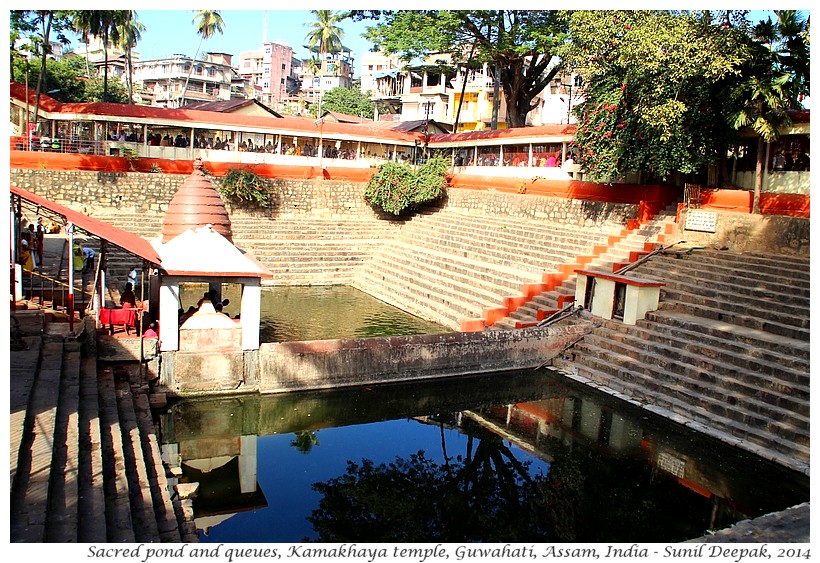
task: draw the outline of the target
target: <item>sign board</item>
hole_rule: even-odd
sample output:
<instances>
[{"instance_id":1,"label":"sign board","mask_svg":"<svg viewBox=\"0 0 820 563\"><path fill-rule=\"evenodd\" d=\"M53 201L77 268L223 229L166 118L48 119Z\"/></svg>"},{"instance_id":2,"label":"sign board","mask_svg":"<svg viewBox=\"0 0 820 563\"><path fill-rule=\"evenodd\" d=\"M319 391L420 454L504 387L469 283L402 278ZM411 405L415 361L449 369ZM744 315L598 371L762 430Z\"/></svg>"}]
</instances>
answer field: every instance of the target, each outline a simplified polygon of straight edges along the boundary
<instances>
[{"instance_id":1,"label":"sign board","mask_svg":"<svg viewBox=\"0 0 820 563\"><path fill-rule=\"evenodd\" d=\"M685 228L687 230L708 232L715 233L716 229L716 212L700 210L694 210L690 209L687 213Z\"/></svg>"}]
</instances>

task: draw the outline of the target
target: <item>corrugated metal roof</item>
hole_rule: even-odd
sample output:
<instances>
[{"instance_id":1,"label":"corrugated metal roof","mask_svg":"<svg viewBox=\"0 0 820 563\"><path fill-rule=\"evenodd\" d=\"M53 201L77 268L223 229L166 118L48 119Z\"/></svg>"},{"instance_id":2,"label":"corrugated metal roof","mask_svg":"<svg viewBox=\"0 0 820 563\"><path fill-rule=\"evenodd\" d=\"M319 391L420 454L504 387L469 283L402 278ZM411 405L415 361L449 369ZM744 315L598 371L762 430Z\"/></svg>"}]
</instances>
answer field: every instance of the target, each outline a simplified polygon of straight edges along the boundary
<instances>
[{"instance_id":1,"label":"corrugated metal roof","mask_svg":"<svg viewBox=\"0 0 820 563\"><path fill-rule=\"evenodd\" d=\"M40 206L60 215L84 231L107 241L157 266L161 266L161 258L149 241L109 224L54 202L43 197L10 184L10 192L32 203Z\"/></svg>"}]
</instances>

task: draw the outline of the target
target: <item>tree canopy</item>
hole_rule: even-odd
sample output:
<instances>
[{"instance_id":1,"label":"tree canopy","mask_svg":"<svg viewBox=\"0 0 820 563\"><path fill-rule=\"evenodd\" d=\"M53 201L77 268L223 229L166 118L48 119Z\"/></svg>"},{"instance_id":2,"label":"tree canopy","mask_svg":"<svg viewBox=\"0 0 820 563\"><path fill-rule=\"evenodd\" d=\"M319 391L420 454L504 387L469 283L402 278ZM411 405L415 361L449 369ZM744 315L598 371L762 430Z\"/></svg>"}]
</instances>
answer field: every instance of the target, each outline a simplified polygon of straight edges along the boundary
<instances>
[{"instance_id":1,"label":"tree canopy","mask_svg":"<svg viewBox=\"0 0 820 563\"><path fill-rule=\"evenodd\" d=\"M364 36L374 44L374 50L398 55L407 62L439 53L452 55L454 63L463 66L487 63L491 72L497 69L499 86L503 91L506 104L507 125L512 128L526 125L527 114L537 106L536 98L559 71L560 66L554 56L558 47L566 40L565 16L560 12L539 10L429 10L423 11L350 12L348 16L353 18L372 17L380 21L368 30Z\"/></svg>"},{"instance_id":2,"label":"tree canopy","mask_svg":"<svg viewBox=\"0 0 820 563\"><path fill-rule=\"evenodd\" d=\"M727 141L723 102L717 94L723 82L739 76L741 64L748 56L745 44L737 41L720 26L690 13L679 14L661 11L608 11L575 11L569 19L571 40L559 51L567 65L583 77L585 100L576 109L578 128L574 144L577 160L591 178L604 181L617 179L629 171L644 171L661 180L674 172L690 173L715 162Z\"/></svg>"},{"instance_id":3,"label":"tree canopy","mask_svg":"<svg viewBox=\"0 0 820 563\"><path fill-rule=\"evenodd\" d=\"M323 112L328 111L341 113L354 116L362 117L366 119L373 119L375 104L366 94L357 89L351 88L337 87L323 94L322 109ZM311 104L311 111L315 113L315 104Z\"/></svg>"}]
</instances>

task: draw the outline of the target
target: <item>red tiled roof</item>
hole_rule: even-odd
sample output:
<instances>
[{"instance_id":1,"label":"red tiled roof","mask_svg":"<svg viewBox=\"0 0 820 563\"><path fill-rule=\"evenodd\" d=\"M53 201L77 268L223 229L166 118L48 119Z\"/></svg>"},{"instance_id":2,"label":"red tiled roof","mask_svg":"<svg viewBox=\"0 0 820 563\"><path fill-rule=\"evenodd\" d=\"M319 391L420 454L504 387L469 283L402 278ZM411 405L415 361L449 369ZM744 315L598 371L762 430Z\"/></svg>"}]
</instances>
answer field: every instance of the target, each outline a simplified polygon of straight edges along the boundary
<instances>
[{"instance_id":1,"label":"red tiled roof","mask_svg":"<svg viewBox=\"0 0 820 563\"><path fill-rule=\"evenodd\" d=\"M10 184L10 192L26 200L63 216L67 221L71 222L84 231L107 241L127 251L132 253L153 264L161 265L161 260L159 255L151 244L146 240L138 236L54 202L16 186Z\"/></svg>"},{"instance_id":2,"label":"red tiled roof","mask_svg":"<svg viewBox=\"0 0 820 563\"><path fill-rule=\"evenodd\" d=\"M107 102L75 103L62 103L41 94L41 107L43 111L66 114L80 114L154 120L172 120L193 126L200 124L264 128L316 134L320 129L312 119L290 116L278 118L243 115L181 108L173 109L141 105L132 105ZM320 128L323 135L357 135L387 141L391 140L409 142L421 137L416 134L370 128L368 123L354 124L324 122ZM10 85L10 96L25 101L25 87L11 80ZM30 104L34 103L33 92L29 91Z\"/></svg>"}]
</instances>

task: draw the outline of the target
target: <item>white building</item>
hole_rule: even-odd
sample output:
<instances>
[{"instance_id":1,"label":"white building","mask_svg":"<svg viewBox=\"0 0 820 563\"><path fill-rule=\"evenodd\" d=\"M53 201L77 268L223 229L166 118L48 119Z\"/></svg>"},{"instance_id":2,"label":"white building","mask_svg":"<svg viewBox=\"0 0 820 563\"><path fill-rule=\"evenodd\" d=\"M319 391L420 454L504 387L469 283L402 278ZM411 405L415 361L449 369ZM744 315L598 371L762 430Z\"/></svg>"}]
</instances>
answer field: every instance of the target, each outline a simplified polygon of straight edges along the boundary
<instances>
[{"instance_id":1,"label":"white building","mask_svg":"<svg viewBox=\"0 0 820 563\"><path fill-rule=\"evenodd\" d=\"M134 63L134 84L141 89L142 102L156 106L172 108L182 107L186 101L207 101L230 100L232 96L232 87L242 83L231 64L232 55L221 53L206 53L203 60L193 60L185 55L177 54L167 58L144 61Z\"/></svg>"}]
</instances>

